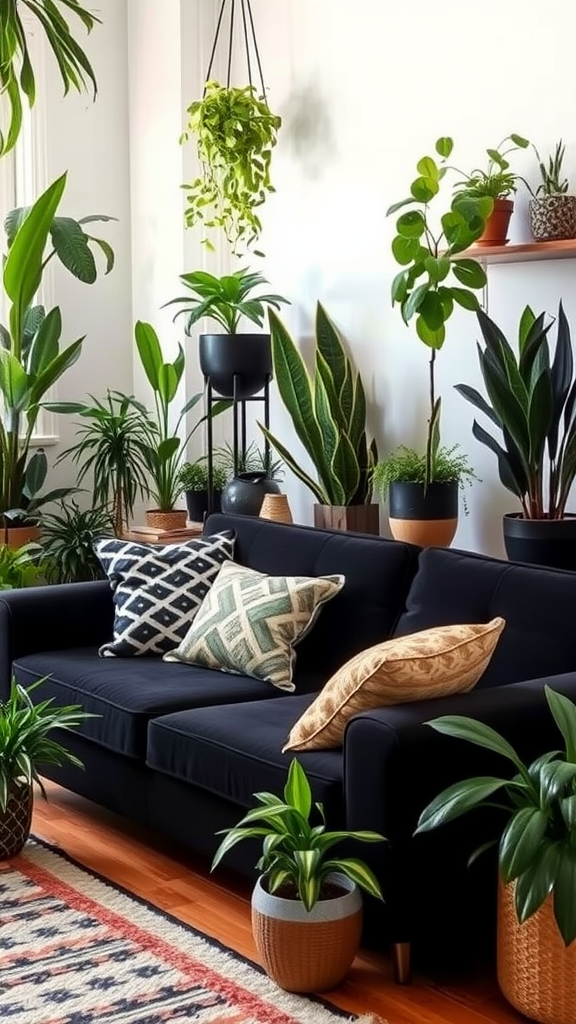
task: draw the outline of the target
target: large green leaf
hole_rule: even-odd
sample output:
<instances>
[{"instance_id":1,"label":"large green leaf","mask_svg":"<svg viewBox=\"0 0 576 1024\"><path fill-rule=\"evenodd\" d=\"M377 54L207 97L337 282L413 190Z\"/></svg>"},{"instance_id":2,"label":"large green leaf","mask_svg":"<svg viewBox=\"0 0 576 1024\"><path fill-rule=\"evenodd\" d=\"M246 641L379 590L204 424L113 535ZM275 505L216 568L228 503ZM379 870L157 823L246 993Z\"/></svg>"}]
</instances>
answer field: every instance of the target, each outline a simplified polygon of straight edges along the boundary
<instances>
[{"instance_id":1,"label":"large green leaf","mask_svg":"<svg viewBox=\"0 0 576 1024\"><path fill-rule=\"evenodd\" d=\"M515 887L515 906L519 922L523 923L538 910L546 898L552 891L555 883L561 856L561 851L558 843L546 841L541 843L532 860L528 866L516 880Z\"/></svg>"},{"instance_id":2,"label":"large green leaf","mask_svg":"<svg viewBox=\"0 0 576 1024\"><path fill-rule=\"evenodd\" d=\"M296 808L303 817L307 819L309 817L312 805L312 795L310 785L303 769L299 761L295 758L291 761L284 790L284 801Z\"/></svg>"},{"instance_id":3,"label":"large green leaf","mask_svg":"<svg viewBox=\"0 0 576 1024\"><path fill-rule=\"evenodd\" d=\"M482 722L462 716L443 716L427 723L436 731L449 736L467 741L501 755L509 760L520 770L524 771L524 765L516 752L506 739L493 729Z\"/></svg>"},{"instance_id":4,"label":"large green leaf","mask_svg":"<svg viewBox=\"0 0 576 1024\"><path fill-rule=\"evenodd\" d=\"M334 382L334 386L337 394L341 392L348 370L348 359L339 334L333 322L329 317L321 303L317 303L316 314L316 338L318 350L330 368Z\"/></svg>"},{"instance_id":5,"label":"large green leaf","mask_svg":"<svg viewBox=\"0 0 576 1024\"><path fill-rule=\"evenodd\" d=\"M28 377L19 360L5 350L0 350L0 388L6 409L8 413L20 412L25 408L28 398ZM13 425L7 429L15 430L15 425Z\"/></svg>"},{"instance_id":6,"label":"large green leaf","mask_svg":"<svg viewBox=\"0 0 576 1024\"><path fill-rule=\"evenodd\" d=\"M428 831L454 819L462 815L471 809L481 804L503 788L509 785L509 780L487 776L473 778L455 783L448 787L432 800L422 812L419 819L416 833Z\"/></svg>"},{"instance_id":7,"label":"large green leaf","mask_svg":"<svg viewBox=\"0 0 576 1024\"><path fill-rule=\"evenodd\" d=\"M549 823L549 815L544 811L537 807L530 806L521 808L510 820L503 831L500 843L499 861L503 877L506 882L510 882L516 878L529 867L539 849Z\"/></svg>"},{"instance_id":8,"label":"large green leaf","mask_svg":"<svg viewBox=\"0 0 576 1024\"><path fill-rule=\"evenodd\" d=\"M314 390L314 409L315 421L318 425L321 437L322 448L329 466L329 473L325 476L320 465L318 471L321 482L330 498L331 504L340 505L345 504L345 489L344 482L339 475L341 467L334 464L334 458L342 433L337 422L333 418L329 398L321 375L317 373L314 378L313 384Z\"/></svg>"},{"instance_id":9,"label":"large green leaf","mask_svg":"<svg viewBox=\"0 0 576 1024\"><path fill-rule=\"evenodd\" d=\"M62 321L59 307L54 307L43 319L38 328L31 343L27 361L30 374L36 376L44 371L49 364L57 357L59 350L59 344L62 328Z\"/></svg>"},{"instance_id":10,"label":"large green leaf","mask_svg":"<svg viewBox=\"0 0 576 1024\"><path fill-rule=\"evenodd\" d=\"M88 238L77 221L69 217L56 217L52 224L50 234L54 248L61 262L76 278L84 283L91 284L97 280L97 270L95 260L88 242Z\"/></svg>"},{"instance_id":11,"label":"large green leaf","mask_svg":"<svg viewBox=\"0 0 576 1024\"><path fill-rule=\"evenodd\" d=\"M31 387L30 394L30 404L38 404L49 390L63 374L67 370L76 362L81 353L84 338L80 338L68 346L44 368L38 374Z\"/></svg>"},{"instance_id":12,"label":"large green leaf","mask_svg":"<svg viewBox=\"0 0 576 1024\"><path fill-rule=\"evenodd\" d=\"M564 942L567 947L576 939L576 851L572 848L564 846L558 861L554 886L554 915Z\"/></svg>"},{"instance_id":13,"label":"large green leaf","mask_svg":"<svg viewBox=\"0 0 576 1024\"><path fill-rule=\"evenodd\" d=\"M342 501L334 503L348 505L356 493L360 479L360 472L357 455L355 450L346 434L340 434L332 457L331 466L333 480L339 484L342 490Z\"/></svg>"},{"instance_id":14,"label":"large green leaf","mask_svg":"<svg viewBox=\"0 0 576 1024\"><path fill-rule=\"evenodd\" d=\"M264 436L275 450L286 465L294 474L299 480L306 485L320 504L331 504L330 498L324 489L321 483L313 480L301 467L299 463L291 454L288 450L262 423L257 423Z\"/></svg>"},{"instance_id":15,"label":"large green leaf","mask_svg":"<svg viewBox=\"0 0 576 1024\"><path fill-rule=\"evenodd\" d=\"M545 691L547 701L554 720L564 739L566 747L566 756L568 761L576 764L576 708L572 701L547 685Z\"/></svg>"},{"instance_id":16,"label":"large green leaf","mask_svg":"<svg viewBox=\"0 0 576 1024\"><path fill-rule=\"evenodd\" d=\"M161 346L156 332L151 324L138 320L135 325L135 336L138 353L147 378L153 390L157 392L159 386L158 382L159 372L163 362Z\"/></svg>"},{"instance_id":17,"label":"large green leaf","mask_svg":"<svg viewBox=\"0 0 576 1024\"><path fill-rule=\"evenodd\" d=\"M333 871L342 873L371 895L382 900L382 894L380 885L376 877L370 868L362 861L355 858L340 858L337 860L325 862L323 870L325 874Z\"/></svg>"}]
</instances>

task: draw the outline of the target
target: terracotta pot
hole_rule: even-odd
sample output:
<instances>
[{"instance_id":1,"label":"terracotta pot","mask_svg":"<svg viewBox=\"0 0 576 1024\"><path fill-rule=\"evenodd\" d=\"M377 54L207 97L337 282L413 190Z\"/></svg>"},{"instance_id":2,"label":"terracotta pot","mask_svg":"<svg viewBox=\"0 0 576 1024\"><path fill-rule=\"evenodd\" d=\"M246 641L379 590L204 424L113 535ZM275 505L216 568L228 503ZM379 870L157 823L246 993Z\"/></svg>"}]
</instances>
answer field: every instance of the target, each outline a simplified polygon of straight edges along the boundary
<instances>
[{"instance_id":1,"label":"terracotta pot","mask_svg":"<svg viewBox=\"0 0 576 1024\"><path fill-rule=\"evenodd\" d=\"M6 543L13 548L20 548L26 543L38 541L41 535L40 527L33 525L27 526L2 528L0 535L0 539L2 543Z\"/></svg>"},{"instance_id":2,"label":"terracotta pot","mask_svg":"<svg viewBox=\"0 0 576 1024\"><path fill-rule=\"evenodd\" d=\"M494 202L494 207L492 212L486 223L485 229L482 235L475 243L476 246L495 246L508 244L508 229L514 206L513 200L507 199L496 199Z\"/></svg>"},{"instance_id":3,"label":"terracotta pot","mask_svg":"<svg viewBox=\"0 0 576 1024\"><path fill-rule=\"evenodd\" d=\"M379 522L379 504L368 504L344 506L335 506L318 504L314 504L314 526L318 528L356 532L378 535L380 531Z\"/></svg>"},{"instance_id":4,"label":"terracotta pot","mask_svg":"<svg viewBox=\"0 0 576 1024\"><path fill-rule=\"evenodd\" d=\"M25 783L12 782L9 786L7 807L5 812L0 811L0 860L16 856L23 848L28 838L30 832L33 801L33 795L32 786Z\"/></svg>"},{"instance_id":5,"label":"terracotta pot","mask_svg":"<svg viewBox=\"0 0 576 1024\"><path fill-rule=\"evenodd\" d=\"M566 948L554 919L552 896L548 897L540 909L521 926L518 921L514 903L514 883L507 885L499 882L498 911L497 969L499 985L505 997L520 1013L541 1024L573 1024L576 1020L576 941Z\"/></svg>"},{"instance_id":6,"label":"terracotta pot","mask_svg":"<svg viewBox=\"0 0 576 1024\"><path fill-rule=\"evenodd\" d=\"M425 492L422 484L405 481L394 481L389 486L389 526L394 539L415 544L421 547L433 546L448 547L453 539L458 525L458 481L452 481L445 483L430 483Z\"/></svg>"},{"instance_id":7,"label":"terracotta pot","mask_svg":"<svg viewBox=\"0 0 576 1024\"><path fill-rule=\"evenodd\" d=\"M529 206L529 216L531 232L535 241L559 240L576 238L576 195L560 194L556 195L541 196L531 199Z\"/></svg>"},{"instance_id":8,"label":"terracotta pot","mask_svg":"<svg viewBox=\"0 0 576 1024\"><path fill-rule=\"evenodd\" d=\"M258 879L252 895L252 925L255 943L267 974L283 989L293 992L321 992L333 988L340 983L350 968L359 946L362 924L362 897L356 885L343 875L335 873L327 878L343 889L343 895L333 899L319 900L309 913L299 900L281 898L266 891L262 878Z\"/></svg>"},{"instance_id":9,"label":"terracotta pot","mask_svg":"<svg viewBox=\"0 0 576 1024\"><path fill-rule=\"evenodd\" d=\"M148 526L160 530L170 530L185 529L187 524L187 511L178 509L169 511L163 511L156 509L146 510L146 522Z\"/></svg>"}]
</instances>

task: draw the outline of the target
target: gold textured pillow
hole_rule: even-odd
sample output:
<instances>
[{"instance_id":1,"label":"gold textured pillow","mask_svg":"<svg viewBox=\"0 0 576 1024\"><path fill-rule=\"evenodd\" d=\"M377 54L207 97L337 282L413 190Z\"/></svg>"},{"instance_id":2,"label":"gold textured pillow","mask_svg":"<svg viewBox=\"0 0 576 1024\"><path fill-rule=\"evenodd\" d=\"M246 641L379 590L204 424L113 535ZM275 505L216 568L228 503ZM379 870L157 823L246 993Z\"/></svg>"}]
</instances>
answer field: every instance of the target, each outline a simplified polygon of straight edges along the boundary
<instances>
[{"instance_id":1,"label":"gold textured pillow","mask_svg":"<svg viewBox=\"0 0 576 1024\"><path fill-rule=\"evenodd\" d=\"M314 701L294 725L283 750L311 750L335 748L342 744L345 725L352 716L361 711L383 706L468 692L474 687L486 669L505 624L505 619L497 617L485 624L440 626L389 640L362 651L347 662L330 678Z\"/></svg>"}]
</instances>

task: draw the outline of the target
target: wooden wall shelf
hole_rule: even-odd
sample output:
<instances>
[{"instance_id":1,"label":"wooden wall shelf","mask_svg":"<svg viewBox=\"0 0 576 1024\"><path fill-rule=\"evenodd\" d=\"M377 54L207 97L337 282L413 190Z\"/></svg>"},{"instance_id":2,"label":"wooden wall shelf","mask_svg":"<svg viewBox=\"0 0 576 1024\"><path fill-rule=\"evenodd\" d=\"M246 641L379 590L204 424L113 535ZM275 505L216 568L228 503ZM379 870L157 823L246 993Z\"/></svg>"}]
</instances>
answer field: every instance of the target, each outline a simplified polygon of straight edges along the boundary
<instances>
[{"instance_id":1,"label":"wooden wall shelf","mask_svg":"<svg viewBox=\"0 0 576 1024\"><path fill-rule=\"evenodd\" d=\"M473 246L458 256L465 257L472 257L480 262L485 264L510 263L517 263L531 261L557 259L576 259L576 239L527 243L497 246Z\"/></svg>"}]
</instances>

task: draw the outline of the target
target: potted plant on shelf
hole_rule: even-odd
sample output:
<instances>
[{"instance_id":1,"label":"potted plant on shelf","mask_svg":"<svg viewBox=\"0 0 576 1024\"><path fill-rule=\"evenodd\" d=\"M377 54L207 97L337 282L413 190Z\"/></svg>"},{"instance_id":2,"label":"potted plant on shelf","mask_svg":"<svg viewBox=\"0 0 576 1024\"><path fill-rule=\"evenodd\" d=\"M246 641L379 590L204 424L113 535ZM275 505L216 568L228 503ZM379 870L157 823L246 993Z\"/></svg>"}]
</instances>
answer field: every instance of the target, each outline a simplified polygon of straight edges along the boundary
<instances>
[{"instance_id":1,"label":"potted plant on shelf","mask_svg":"<svg viewBox=\"0 0 576 1024\"><path fill-rule=\"evenodd\" d=\"M399 305L404 323L415 320L416 334L429 350L429 411L425 451L421 457L403 463L403 473L395 479L385 479L389 470L380 469L380 483L387 485L393 534L398 540L407 537L419 545L440 543L439 536L448 545L454 536L458 518L459 478L448 478L441 471L446 468L446 448L442 449L440 429L441 399L436 393L435 368L437 353L444 345L447 323L457 305L469 311L480 308L476 292L487 284L485 271L475 259L462 257L461 253L480 237L492 205L490 198L453 196L449 207L439 218L439 228L434 228L431 205L439 194L453 147L453 140L443 136L435 143L436 159L425 155L417 164L418 175L411 184L409 197L392 205L386 213L391 215L403 210L396 222L396 234L392 242L392 252L401 269L392 282L391 292L393 305ZM415 479L407 479L405 473L411 464Z\"/></svg>"},{"instance_id":2,"label":"potted plant on shelf","mask_svg":"<svg viewBox=\"0 0 576 1024\"><path fill-rule=\"evenodd\" d=\"M298 992L320 992L337 986L349 969L357 951L361 933L362 905L359 887L381 900L382 896L377 879L365 863L357 859L335 855L332 848L342 841L380 842L385 838L376 832L327 832L322 804L315 803L320 823L311 825L312 793L306 774L297 759L292 759L282 799L271 793L254 794L259 805L248 812L237 825L224 831L224 837L214 857L212 871L232 847L242 840L256 838L262 841L263 852L256 866L260 873L252 897L252 925L255 942L265 970L282 989Z\"/></svg>"},{"instance_id":3,"label":"potted plant on shelf","mask_svg":"<svg viewBox=\"0 0 576 1024\"><path fill-rule=\"evenodd\" d=\"M55 307L47 313L42 305L32 305L46 267L55 256L80 282L93 283L97 276L96 264L90 246L95 242L106 254L106 274L113 266L113 253L108 243L85 233L83 226L89 221L108 218L84 218L80 221L56 216L66 186L66 174L53 182L30 208L11 211L6 222L8 249L3 268L4 291L9 301L7 326L0 326L0 394L3 406L0 422L0 512L13 528L23 527L24 531L17 539L10 533L10 543L27 540L38 509L47 502L66 496L72 489L60 488L41 495L48 468L46 454L39 448L31 456L31 445L42 403L47 393L66 371L80 357L84 337L60 350L62 326L60 308Z\"/></svg>"},{"instance_id":4,"label":"potted plant on shelf","mask_svg":"<svg viewBox=\"0 0 576 1024\"><path fill-rule=\"evenodd\" d=\"M234 87L222 85L214 80L205 83L203 97L188 108L188 124L180 139L183 143L195 137L201 173L194 181L184 186L186 197L185 221L188 227L199 227L205 232L202 242L209 250L214 248L206 232L213 228L222 229L233 253L253 248L260 235L262 226L257 212L273 189L270 176L271 159L282 119L270 111L265 95L259 95L255 86Z\"/></svg>"},{"instance_id":5,"label":"potted plant on shelf","mask_svg":"<svg viewBox=\"0 0 576 1024\"><path fill-rule=\"evenodd\" d=\"M545 314L536 317L528 305L520 318L517 352L510 344L498 326L480 309L477 314L485 346L477 348L487 399L470 385L458 384L455 389L488 419L502 433L499 441L474 419L472 434L496 455L501 483L520 501L522 511L504 514L503 521L505 548L510 559L576 570L576 517L566 512L571 486L576 476L576 381L569 324L560 301L558 313L555 351L551 351L548 335L553 321L545 325Z\"/></svg>"},{"instance_id":6,"label":"potted plant on shelf","mask_svg":"<svg viewBox=\"0 0 576 1024\"><path fill-rule=\"evenodd\" d=\"M576 237L576 195L568 193L569 184L568 179L563 176L562 166L565 154L565 145L561 139L557 144L553 155L549 155L547 164L542 160L535 146L533 148L538 160L541 181L535 190L530 189L529 216L531 233L535 241L545 241L565 239L572 239Z\"/></svg>"},{"instance_id":7,"label":"potted plant on shelf","mask_svg":"<svg viewBox=\"0 0 576 1024\"><path fill-rule=\"evenodd\" d=\"M42 549L43 571L47 582L56 584L71 583L96 580L105 578L105 574L94 550L94 541L101 537L114 535L115 529L114 514L108 506L96 504L86 509L82 509L72 500L68 502L61 502L59 510L43 514L40 548Z\"/></svg>"},{"instance_id":8,"label":"potted plant on shelf","mask_svg":"<svg viewBox=\"0 0 576 1024\"><path fill-rule=\"evenodd\" d=\"M354 368L337 330L321 303L317 303L315 322L316 339L313 377L309 374L303 359L285 326L273 312L269 310L274 372L280 396L292 420L295 431L316 471L316 479L310 476L301 465L299 457L291 454L282 442L263 425L259 425L265 437L296 477L308 487L317 500L314 506L314 523L319 527L379 533L379 508L372 500L372 472L378 456L375 440L368 441L366 422L366 399L360 374Z\"/></svg>"},{"instance_id":9,"label":"potted plant on shelf","mask_svg":"<svg viewBox=\"0 0 576 1024\"><path fill-rule=\"evenodd\" d=\"M50 735L54 729L63 730L77 727L83 719L94 716L83 711L80 705L54 706L52 699L34 704L29 694L43 683L43 678L25 689L13 679L8 699L0 704L0 859L12 857L21 851L29 835L33 802L33 783L39 784L42 795L46 796L39 771L45 765L61 765L68 762L83 768L81 761Z\"/></svg>"},{"instance_id":10,"label":"potted plant on shelf","mask_svg":"<svg viewBox=\"0 0 576 1024\"><path fill-rule=\"evenodd\" d=\"M276 294L254 294L255 290L268 283L262 275L244 268L219 278L204 271L197 271L181 275L180 280L189 291L188 295L175 298L165 305L181 305L174 319L181 315L186 315L185 332L189 336L193 326L204 317L214 320L225 330L224 334L201 334L199 340L200 366L205 377L218 394L242 400L258 393L272 377L272 366L269 333L239 333L241 317L262 328L267 307L280 308L280 304L289 301Z\"/></svg>"},{"instance_id":11,"label":"potted plant on shelf","mask_svg":"<svg viewBox=\"0 0 576 1024\"><path fill-rule=\"evenodd\" d=\"M202 523L209 508L209 473L206 456L193 462L184 462L180 468L179 476L186 502L189 521ZM228 473L223 466L215 462L212 468L212 511L220 511L222 492L228 480Z\"/></svg>"},{"instance_id":12,"label":"potted plant on shelf","mask_svg":"<svg viewBox=\"0 0 576 1024\"><path fill-rule=\"evenodd\" d=\"M513 198L517 190L518 182L525 180L512 171L510 162L507 158L511 153L529 147L529 141L518 134L513 133L502 140L496 149L487 149L488 162L485 169L475 168L456 184L457 195L464 198L490 199L493 207L487 216L485 229L475 241L476 246L492 246L503 245L508 242L507 233L514 206Z\"/></svg>"},{"instance_id":13,"label":"potted plant on shelf","mask_svg":"<svg viewBox=\"0 0 576 1024\"><path fill-rule=\"evenodd\" d=\"M576 992L574 981L576 966L576 908L575 896L576 846L576 706L566 697L546 686L545 691L549 708L564 741L564 749L541 754L530 764L525 764L505 738L484 723L462 716L443 716L426 723L440 733L478 745L507 759L514 766L511 779L488 776L463 780L443 791L425 808L420 817L417 832L424 832L453 820L481 805L497 807L506 812L506 822L501 831L498 854L499 874L498 919L498 981L505 996L519 1012L543 1024L571 1024L576 1018ZM483 850L496 843L484 843Z\"/></svg>"}]
</instances>

